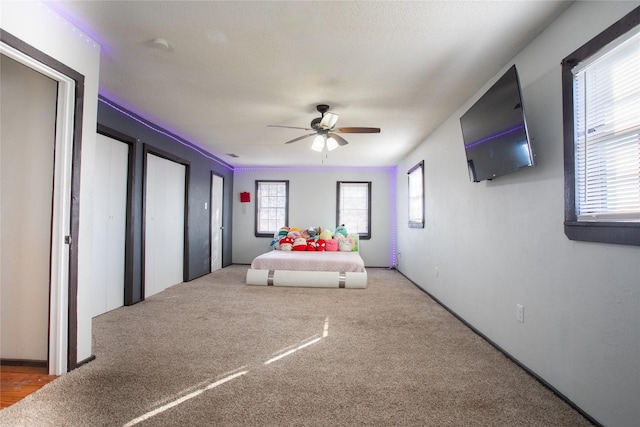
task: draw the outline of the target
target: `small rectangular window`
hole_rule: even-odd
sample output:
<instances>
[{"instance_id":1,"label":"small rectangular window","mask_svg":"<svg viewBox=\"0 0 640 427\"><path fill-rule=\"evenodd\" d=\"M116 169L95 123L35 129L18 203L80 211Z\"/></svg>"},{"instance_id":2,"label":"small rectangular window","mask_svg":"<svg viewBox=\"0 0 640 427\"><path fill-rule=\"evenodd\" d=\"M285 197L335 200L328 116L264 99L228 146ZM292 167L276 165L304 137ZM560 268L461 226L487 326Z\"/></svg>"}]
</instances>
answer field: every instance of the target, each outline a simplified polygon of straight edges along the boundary
<instances>
[{"instance_id":1,"label":"small rectangular window","mask_svg":"<svg viewBox=\"0 0 640 427\"><path fill-rule=\"evenodd\" d=\"M271 237L282 227L288 224L288 181L256 181L256 201L255 208L256 210L255 237Z\"/></svg>"},{"instance_id":2,"label":"small rectangular window","mask_svg":"<svg viewBox=\"0 0 640 427\"><path fill-rule=\"evenodd\" d=\"M339 181L337 184L337 225L344 224L349 233L357 233L363 239L371 239L371 230L370 226L371 218L371 182L349 182Z\"/></svg>"},{"instance_id":3,"label":"small rectangular window","mask_svg":"<svg viewBox=\"0 0 640 427\"><path fill-rule=\"evenodd\" d=\"M409 209L409 217L408 226L411 228L424 228L424 161L422 161L409 170L408 175L408 187Z\"/></svg>"}]
</instances>

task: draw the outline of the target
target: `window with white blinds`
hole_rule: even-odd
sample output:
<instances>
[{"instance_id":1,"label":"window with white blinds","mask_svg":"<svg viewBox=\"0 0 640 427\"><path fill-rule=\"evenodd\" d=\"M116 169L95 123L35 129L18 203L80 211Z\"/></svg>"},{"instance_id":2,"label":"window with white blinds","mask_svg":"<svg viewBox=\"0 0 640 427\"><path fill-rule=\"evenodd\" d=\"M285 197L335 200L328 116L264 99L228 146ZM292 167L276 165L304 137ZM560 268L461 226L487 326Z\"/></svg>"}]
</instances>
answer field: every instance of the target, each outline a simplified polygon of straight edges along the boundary
<instances>
[{"instance_id":1,"label":"window with white blinds","mask_svg":"<svg viewBox=\"0 0 640 427\"><path fill-rule=\"evenodd\" d=\"M422 161L409 170L408 175L408 187L409 209L409 220L408 222L409 228L424 228L424 161Z\"/></svg>"},{"instance_id":2,"label":"window with white blinds","mask_svg":"<svg viewBox=\"0 0 640 427\"><path fill-rule=\"evenodd\" d=\"M357 233L363 239L367 239L371 238L371 229L370 225L371 219L371 182L353 182L337 181L337 225L344 225L349 233Z\"/></svg>"},{"instance_id":3,"label":"window with white blinds","mask_svg":"<svg viewBox=\"0 0 640 427\"><path fill-rule=\"evenodd\" d=\"M256 208L255 235L258 237L271 237L282 227L288 224L288 181L256 181Z\"/></svg>"},{"instance_id":4,"label":"window with white blinds","mask_svg":"<svg viewBox=\"0 0 640 427\"><path fill-rule=\"evenodd\" d=\"M640 221L640 31L636 30L616 40L572 69L573 79L575 181L575 206L578 221Z\"/></svg>"}]
</instances>

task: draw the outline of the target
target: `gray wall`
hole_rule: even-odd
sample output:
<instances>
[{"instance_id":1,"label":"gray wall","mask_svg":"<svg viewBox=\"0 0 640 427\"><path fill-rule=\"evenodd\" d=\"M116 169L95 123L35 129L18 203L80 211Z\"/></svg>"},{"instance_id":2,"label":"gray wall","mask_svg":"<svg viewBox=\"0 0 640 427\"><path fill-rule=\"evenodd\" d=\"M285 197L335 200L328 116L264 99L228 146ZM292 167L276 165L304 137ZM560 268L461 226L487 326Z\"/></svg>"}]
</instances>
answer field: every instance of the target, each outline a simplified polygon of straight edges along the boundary
<instances>
[{"instance_id":1,"label":"gray wall","mask_svg":"<svg viewBox=\"0 0 640 427\"><path fill-rule=\"evenodd\" d=\"M255 213L255 180L289 180L289 225L304 228L320 226L335 231L336 223L336 181L372 181L372 197L371 240L360 240L360 252L367 267L389 267L392 262L392 233L391 226L395 197L393 193L395 174L395 168L343 168L319 167L317 168L240 168L236 170L234 180L233 263L250 264L254 257L272 249L269 245L271 238L256 238L254 233ZM246 191L251 193L251 203L240 203L240 193Z\"/></svg>"},{"instance_id":2,"label":"gray wall","mask_svg":"<svg viewBox=\"0 0 640 427\"><path fill-rule=\"evenodd\" d=\"M564 198L561 77L560 61L566 56L637 6L639 2L576 2L555 22L508 64L472 98L447 120L398 166L398 269L602 424L614 426L638 425L640 417L640 247L587 243L567 240L563 232ZM469 182L459 120L461 116L513 62L518 68L533 147L537 154L538 166L491 181L473 184ZM416 163L425 159L426 202L426 228L407 229L406 189L405 172ZM524 305L524 324L516 320L516 304Z\"/></svg>"},{"instance_id":3,"label":"gray wall","mask_svg":"<svg viewBox=\"0 0 640 427\"><path fill-rule=\"evenodd\" d=\"M112 102L102 98L98 105L98 123L138 140L135 146L134 211L134 300L139 300L142 272L142 232L143 157L143 148L146 143L150 150L158 150L189 162L188 190L188 258L185 265L188 269L188 281L210 272L210 209L205 209L205 203L210 207L211 187L211 173L214 172L224 178L224 197L223 224L225 229L223 237L223 267L231 264L232 244L230 229L232 229L232 208L231 197L233 189L233 174L232 169L206 157L177 141L142 124L138 116L135 120L128 115L132 114L119 107L113 108L103 101Z\"/></svg>"}]
</instances>

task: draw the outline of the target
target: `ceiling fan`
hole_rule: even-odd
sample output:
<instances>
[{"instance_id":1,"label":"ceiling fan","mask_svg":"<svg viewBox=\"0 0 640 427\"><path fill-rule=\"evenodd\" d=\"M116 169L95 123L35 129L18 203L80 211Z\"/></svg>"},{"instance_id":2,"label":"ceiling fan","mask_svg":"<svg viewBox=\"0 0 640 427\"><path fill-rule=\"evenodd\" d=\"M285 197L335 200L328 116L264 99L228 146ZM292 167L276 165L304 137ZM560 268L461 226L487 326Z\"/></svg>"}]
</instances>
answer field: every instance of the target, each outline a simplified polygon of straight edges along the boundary
<instances>
[{"instance_id":1,"label":"ceiling fan","mask_svg":"<svg viewBox=\"0 0 640 427\"><path fill-rule=\"evenodd\" d=\"M293 143L315 135L315 138L311 148L316 151L320 152L326 147L330 151L340 146L343 146L349 143L345 139L338 135L338 133L380 133L380 128L364 127L347 127L335 128L338 117L338 115L329 111L329 105L321 104L316 106L317 111L321 113L321 117L315 118L311 121L309 128L274 125L268 125L268 127L276 127L285 128L306 130L314 132L301 136L284 143L287 144Z\"/></svg>"}]
</instances>

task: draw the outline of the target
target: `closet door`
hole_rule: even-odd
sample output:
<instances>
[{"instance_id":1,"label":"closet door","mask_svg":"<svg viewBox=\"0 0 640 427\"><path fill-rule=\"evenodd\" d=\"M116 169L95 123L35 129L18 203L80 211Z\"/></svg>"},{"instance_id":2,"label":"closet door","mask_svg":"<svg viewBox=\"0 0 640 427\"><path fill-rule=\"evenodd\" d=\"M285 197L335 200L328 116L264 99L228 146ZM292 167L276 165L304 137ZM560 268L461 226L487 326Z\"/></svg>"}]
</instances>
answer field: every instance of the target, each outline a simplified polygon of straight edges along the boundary
<instances>
[{"instance_id":1,"label":"closet door","mask_svg":"<svg viewBox=\"0 0 640 427\"><path fill-rule=\"evenodd\" d=\"M148 153L146 160L145 238L145 297L149 297L173 285L183 282L184 272L183 264L184 260L185 198L186 169L184 165Z\"/></svg>"},{"instance_id":2,"label":"closet door","mask_svg":"<svg viewBox=\"0 0 640 427\"><path fill-rule=\"evenodd\" d=\"M124 302L125 270L125 257L128 169L129 145L101 134L96 134L96 154L94 192L94 264L95 272L93 284L94 288L94 316L98 315L122 306Z\"/></svg>"}]
</instances>

